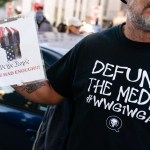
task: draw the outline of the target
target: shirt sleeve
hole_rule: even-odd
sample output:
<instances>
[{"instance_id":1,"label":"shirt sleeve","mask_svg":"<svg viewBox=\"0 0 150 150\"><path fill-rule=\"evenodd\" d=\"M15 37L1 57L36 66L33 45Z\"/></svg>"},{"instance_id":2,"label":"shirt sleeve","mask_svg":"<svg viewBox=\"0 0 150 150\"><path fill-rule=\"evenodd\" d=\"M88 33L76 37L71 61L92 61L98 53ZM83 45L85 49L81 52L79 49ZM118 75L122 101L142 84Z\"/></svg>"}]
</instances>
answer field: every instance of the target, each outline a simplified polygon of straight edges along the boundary
<instances>
[{"instance_id":1,"label":"shirt sleeve","mask_svg":"<svg viewBox=\"0 0 150 150\"><path fill-rule=\"evenodd\" d=\"M81 42L80 42L65 55L53 65L48 69L46 73L47 73L47 78L51 84L52 86L55 90L57 92L61 95L67 98L73 98L73 82L76 69L77 63L78 52L80 48Z\"/></svg>"}]
</instances>

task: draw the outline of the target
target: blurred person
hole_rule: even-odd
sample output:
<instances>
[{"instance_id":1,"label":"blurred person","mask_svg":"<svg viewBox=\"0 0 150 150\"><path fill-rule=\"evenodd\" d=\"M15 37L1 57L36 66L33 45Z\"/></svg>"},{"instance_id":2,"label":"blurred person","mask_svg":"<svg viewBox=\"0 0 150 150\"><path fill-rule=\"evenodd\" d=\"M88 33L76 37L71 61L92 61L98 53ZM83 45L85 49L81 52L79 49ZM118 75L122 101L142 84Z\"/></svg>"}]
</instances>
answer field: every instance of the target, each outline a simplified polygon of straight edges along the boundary
<instances>
[{"instance_id":1,"label":"blurred person","mask_svg":"<svg viewBox=\"0 0 150 150\"><path fill-rule=\"evenodd\" d=\"M34 10L35 12L39 11L43 11L44 7L43 8L43 4L39 3L35 3L34 6Z\"/></svg>"},{"instance_id":2,"label":"blurred person","mask_svg":"<svg viewBox=\"0 0 150 150\"><path fill-rule=\"evenodd\" d=\"M12 17L14 15L14 11L13 2L8 2L6 5L6 10L8 17Z\"/></svg>"},{"instance_id":3,"label":"blurred person","mask_svg":"<svg viewBox=\"0 0 150 150\"><path fill-rule=\"evenodd\" d=\"M98 32L100 32L104 29L99 25L98 24L96 25L89 24L85 22L84 22L82 27L80 28L80 32L83 34L87 35Z\"/></svg>"},{"instance_id":4,"label":"blurred person","mask_svg":"<svg viewBox=\"0 0 150 150\"><path fill-rule=\"evenodd\" d=\"M69 19L67 25L67 33L70 34L80 34L80 29L82 25L82 23L77 17L73 17Z\"/></svg>"},{"instance_id":5,"label":"blurred person","mask_svg":"<svg viewBox=\"0 0 150 150\"><path fill-rule=\"evenodd\" d=\"M58 32L60 32L65 33L67 30L67 26L65 22L61 22L57 27Z\"/></svg>"},{"instance_id":6,"label":"blurred person","mask_svg":"<svg viewBox=\"0 0 150 150\"><path fill-rule=\"evenodd\" d=\"M102 25L99 24L99 20L97 17L96 20L94 16L94 19L91 19L90 18L89 23L87 23L83 21L83 24L80 30L81 32L82 33L86 35L94 33L103 31L103 29Z\"/></svg>"},{"instance_id":7,"label":"blurred person","mask_svg":"<svg viewBox=\"0 0 150 150\"><path fill-rule=\"evenodd\" d=\"M45 81L29 85L20 86L14 86L15 89L21 94L35 102L47 104L59 104L67 97L73 104L73 110L71 127L69 133L66 144L66 150L150 150L150 137L149 139L150 128L149 124L150 120L149 106L150 102L150 72L149 68L150 42L150 0L121 0L126 4L127 14L127 18L126 23L110 28L102 32L87 36L74 47L61 59L52 66L47 72L47 80Z\"/></svg>"},{"instance_id":8,"label":"blurred person","mask_svg":"<svg viewBox=\"0 0 150 150\"><path fill-rule=\"evenodd\" d=\"M91 34L95 32L92 25L90 24L88 24L84 22L82 28L81 26L80 31L81 33L86 35Z\"/></svg>"},{"instance_id":9,"label":"blurred person","mask_svg":"<svg viewBox=\"0 0 150 150\"><path fill-rule=\"evenodd\" d=\"M126 22L126 16L124 11L120 11L117 16L113 19L113 26L116 26L122 23Z\"/></svg>"},{"instance_id":10,"label":"blurred person","mask_svg":"<svg viewBox=\"0 0 150 150\"><path fill-rule=\"evenodd\" d=\"M41 31L46 32L47 31L52 32L53 30L53 28L51 24L46 18L43 13L43 5L38 3L35 3L34 8L34 9L36 13L36 20L38 27L38 31Z\"/></svg>"},{"instance_id":11,"label":"blurred person","mask_svg":"<svg viewBox=\"0 0 150 150\"><path fill-rule=\"evenodd\" d=\"M111 20L110 19L107 23L106 28L110 28L113 27L113 21Z\"/></svg>"},{"instance_id":12,"label":"blurred person","mask_svg":"<svg viewBox=\"0 0 150 150\"><path fill-rule=\"evenodd\" d=\"M52 25L50 23L45 17L42 11L37 11L36 14L36 20L38 27L38 31L48 31L52 32L53 30Z\"/></svg>"},{"instance_id":13,"label":"blurred person","mask_svg":"<svg viewBox=\"0 0 150 150\"><path fill-rule=\"evenodd\" d=\"M93 26L94 32L101 32L103 30L102 25L99 24L99 18L97 18L95 24Z\"/></svg>"}]
</instances>

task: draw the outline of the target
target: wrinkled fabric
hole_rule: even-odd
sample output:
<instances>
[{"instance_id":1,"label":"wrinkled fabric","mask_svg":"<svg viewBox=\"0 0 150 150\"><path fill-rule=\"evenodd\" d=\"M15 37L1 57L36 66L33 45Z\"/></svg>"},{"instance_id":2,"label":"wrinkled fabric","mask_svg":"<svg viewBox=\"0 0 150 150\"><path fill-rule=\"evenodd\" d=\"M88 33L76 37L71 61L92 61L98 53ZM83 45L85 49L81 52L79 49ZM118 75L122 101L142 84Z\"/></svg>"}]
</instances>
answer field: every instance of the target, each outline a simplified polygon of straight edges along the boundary
<instances>
[{"instance_id":1,"label":"wrinkled fabric","mask_svg":"<svg viewBox=\"0 0 150 150\"><path fill-rule=\"evenodd\" d=\"M65 101L56 106L48 106L48 108L45 114L42 122L40 126L38 131L36 140L33 147L33 150L65 150L66 142L69 130L70 122L71 111L72 109L71 102Z\"/></svg>"}]
</instances>

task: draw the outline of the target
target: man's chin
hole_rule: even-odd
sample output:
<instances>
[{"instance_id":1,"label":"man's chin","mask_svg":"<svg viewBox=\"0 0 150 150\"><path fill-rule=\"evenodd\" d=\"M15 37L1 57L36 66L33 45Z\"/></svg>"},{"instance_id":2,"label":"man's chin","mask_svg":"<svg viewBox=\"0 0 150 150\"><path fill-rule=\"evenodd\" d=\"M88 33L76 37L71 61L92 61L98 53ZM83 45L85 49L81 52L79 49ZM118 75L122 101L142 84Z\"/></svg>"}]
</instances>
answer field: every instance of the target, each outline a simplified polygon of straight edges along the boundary
<instances>
[{"instance_id":1,"label":"man's chin","mask_svg":"<svg viewBox=\"0 0 150 150\"><path fill-rule=\"evenodd\" d=\"M142 16L135 19L134 22L138 28L144 31L150 31L150 14L149 16L145 15L142 15Z\"/></svg>"},{"instance_id":2,"label":"man's chin","mask_svg":"<svg viewBox=\"0 0 150 150\"><path fill-rule=\"evenodd\" d=\"M150 24L146 25L138 25L138 28L143 31L146 32L150 32Z\"/></svg>"}]
</instances>

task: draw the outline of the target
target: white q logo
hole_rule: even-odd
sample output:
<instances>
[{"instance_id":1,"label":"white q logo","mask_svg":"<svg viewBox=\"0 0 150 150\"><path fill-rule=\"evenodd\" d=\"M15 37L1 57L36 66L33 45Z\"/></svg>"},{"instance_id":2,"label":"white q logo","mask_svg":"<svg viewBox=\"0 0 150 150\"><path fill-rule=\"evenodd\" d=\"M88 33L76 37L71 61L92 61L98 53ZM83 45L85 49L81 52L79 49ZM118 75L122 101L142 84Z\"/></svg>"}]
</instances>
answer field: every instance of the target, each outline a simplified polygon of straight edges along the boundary
<instances>
[{"instance_id":1,"label":"white q logo","mask_svg":"<svg viewBox=\"0 0 150 150\"><path fill-rule=\"evenodd\" d=\"M115 116L109 116L106 121L106 124L108 128L117 132L119 132L119 130L122 126L122 121L119 117Z\"/></svg>"},{"instance_id":2,"label":"white q logo","mask_svg":"<svg viewBox=\"0 0 150 150\"><path fill-rule=\"evenodd\" d=\"M113 128L118 126L119 122L116 118L112 118L110 121L110 123Z\"/></svg>"}]
</instances>

